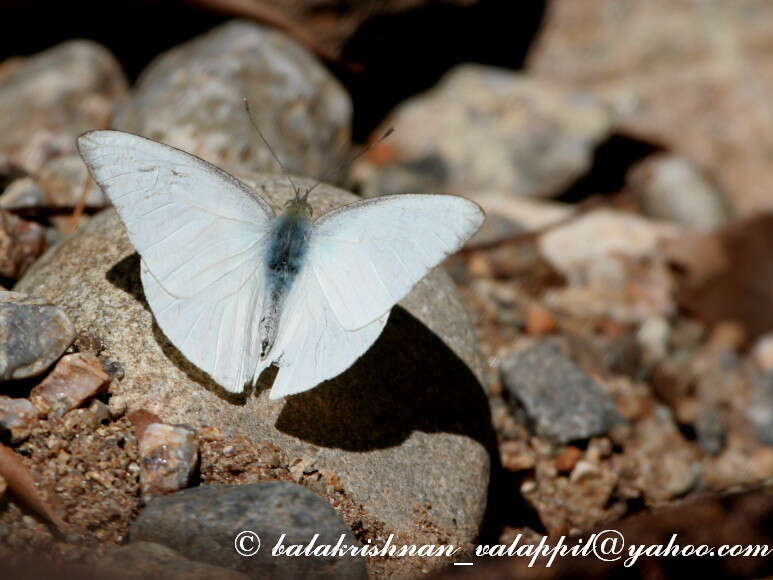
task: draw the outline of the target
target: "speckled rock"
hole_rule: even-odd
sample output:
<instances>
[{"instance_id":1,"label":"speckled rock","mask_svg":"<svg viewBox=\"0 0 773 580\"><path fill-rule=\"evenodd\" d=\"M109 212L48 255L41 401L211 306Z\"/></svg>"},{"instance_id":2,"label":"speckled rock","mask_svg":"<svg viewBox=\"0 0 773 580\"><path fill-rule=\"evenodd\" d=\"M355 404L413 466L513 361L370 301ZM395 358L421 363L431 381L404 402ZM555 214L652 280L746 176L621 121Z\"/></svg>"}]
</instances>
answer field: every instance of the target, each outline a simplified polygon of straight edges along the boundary
<instances>
[{"instance_id":1,"label":"speckled rock","mask_svg":"<svg viewBox=\"0 0 773 580\"><path fill-rule=\"evenodd\" d=\"M188 557L239 570L254 578L331 578L362 579L366 577L363 559L349 557L293 557L272 555L272 549L284 534L283 545L306 544L318 533L317 544L335 545L343 534L345 544L359 546L359 542L334 511L325 501L301 486L290 482L277 481L235 486L202 486L155 499L149 503L132 525L130 538L160 543L172 547ZM234 548L235 537L242 531L254 532L260 537L260 550L251 557L241 556ZM249 548L254 544L244 543Z\"/></svg>"},{"instance_id":2,"label":"speckled rock","mask_svg":"<svg viewBox=\"0 0 773 580\"><path fill-rule=\"evenodd\" d=\"M662 503L685 494L699 481L700 469L697 449L686 441L680 433L670 409L659 404L654 413L635 424L634 432L629 443L630 451L629 467L626 472L632 474L634 483L642 492L648 504Z\"/></svg>"},{"instance_id":3,"label":"speckled rock","mask_svg":"<svg viewBox=\"0 0 773 580\"><path fill-rule=\"evenodd\" d=\"M125 96L127 84L120 66L106 49L92 42L79 40L63 43L0 72L0 154L30 173L35 173L47 160L65 153L75 153L75 138L84 131L107 126L118 102Z\"/></svg>"},{"instance_id":4,"label":"speckled rock","mask_svg":"<svg viewBox=\"0 0 773 580\"><path fill-rule=\"evenodd\" d=\"M504 359L501 366L503 384L514 400L522 405L537 434L562 443L606 433L615 424L621 420L612 398L602 387L551 344L542 343L525 350L511 353Z\"/></svg>"},{"instance_id":5,"label":"speckled rock","mask_svg":"<svg viewBox=\"0 0 773 580\"><path fill-rule=\"evenodd\" d=\"M460 544L475 538L485 509L489 466L490 421L487 399L479 382L482 371L476 336L453 285L446 274L438 269L421 282L393 312L382 336L366 355L344 374L306 393L271 402L265 390L245 398L228 395L180 355L155 324L144 299L139 276L139 260L115 213L108 209L43 256L18 284L20 290L32 291L63 306L80 328L89 328L105 342L105 355L119 361L125 369L125 379L113 389L130 411L144 409L157 414L164 422L217 427L226 435L244 434L254 441L270 440L289 457L313 457L317 467L337 474L353 503L363 505L363 526L377 526L404 539L416 538ZM253 174L248 180L278 208L292 195L286 179ZM354 199L353 195L322 184L309 197L317 216ZM403 558L386 562L394 567L415 565ZM428 558L423 565L430 568L441 565ZM415 515L429 504L431 508L426 516ZM300 186L313 182L298 178Z\"/></svg>"},{"instance_id":6,"label":"speckled rock","mask_svg":"<svg viewBox=\"0 0 773 580\"><path fill-rule=\"evenodd\" d=\"M759 0L676 2L669 0L631 0L622 5L618 0L556 0L549 3L540 34L526 64L533 75L597 94L613 107L626 134L657 143L693 161L718 181L720 188L727 193L735 212L744 216L773 207L769 184L773 181L773 170L768 153L773 144L773 133L770 129L773 107L768 96L773 90L773 55L769 42L773 5Z\"/></svg>"},{"instance_id":7,"label":"speckled rock","mask_svg":"<svg viewBox=\"0 0 773 580\"><path fill-rule=\"evenodd\" d=\"M700 230L712 230L726 225L730 218L726 201L723 194L706 176L700 169L686 159L674 155L660 154L648 158L634 167L627 176L627 187L636 197L647 215L656 219L662 219Z\"/></svg>"},{"instance_id":8,"label":"speckled rock","mask_svg":"<svg viewBox=\"0 0 773 580\"><path fill-rule=\"evenodd\" d=\"M148 542L135 542L124 546L111 547L93 558L93 572L97 574L105 574L104 578L114 578L118 580L144 580L148 578L163 578L171 580L246 580L250 577L237 571L185 558L179 553L164 545Z\"/></svg>"},{"instance_id":9,"label":"speckled rock","mask_svg":"<svg viewBox=\"0 0 773 580\"><path fill-rule=\"evenodd\" d=\"M400 105L383 126L395 127L395 132L356 165L353 171L354 178L367 194L419 192L453 193L473 197L481 192L493 191L504 192L512 196L555 196L591 167L594 147L610 134L613 125L611 116L603 104L595 97L508 71L479 65L463 65L453 70L433 89Z\"/></svg>"},{"instance_id":10,"label":"speckled rock","mask_svg":"<svg viewBox=\"0 0 773 580\"><path fill-rule=\"evenodd\" d=\"M142 75L131 99L114 120L114 128L140 134L189 151L217 165L224 165L233 170L260 170L279 173L279 169L250 123L245 109L244 98L249 100L255 121L290 173L325 178L348 157L351 106L348 96L334 78L303 48L274 30L242 21L235 21L221 26L199 38L177 47L157 58Z\"/></svg>"},{"instance_id":11,"label":"speckled rock","mask_svg":"<svg viewBox=\"0 0 773 580\"><path fill-rule=\"evenodd\" d=\"M190 479L198 459L198 448L194 430L182 425L168 425L160 423L152 423L144 428L138 436L141 465L140 480L143 494L147 497L177 491L186 487Z\"/></svg>"},{"instance_id":12,"label":"speckled rock","mask_svg":"<svg viewBox=\"0 0 773 580\"><path fill-rule=\"evenodd\" d=\"M19 379L34 376L42 372L58 359L75 338L75 328L63 310L45 300L30 297L20 293L0 291L0 380Z\"/></svg>"}]
</instances>

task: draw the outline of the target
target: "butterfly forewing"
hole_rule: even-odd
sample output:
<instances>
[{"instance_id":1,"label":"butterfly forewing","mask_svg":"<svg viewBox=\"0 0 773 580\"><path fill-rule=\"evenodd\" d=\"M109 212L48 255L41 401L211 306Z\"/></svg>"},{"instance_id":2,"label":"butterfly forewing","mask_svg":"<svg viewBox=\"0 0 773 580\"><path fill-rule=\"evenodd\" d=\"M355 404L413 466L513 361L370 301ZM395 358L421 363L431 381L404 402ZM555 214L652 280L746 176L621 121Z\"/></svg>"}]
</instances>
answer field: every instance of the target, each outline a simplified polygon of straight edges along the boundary
<instances>
[{"instance_id":1,"label":"butterfly forewing","mask_svg":"<svg viewBox=\"0 0 773 580\"><path fill-rule=\"evenodd\" d=\"M78 141L79 149L94 179L111 199L126 227L130 238L142 258L142 279L146 297L160 327L171 341L188 359L208 373L228 391L241 391L245 381L251 380L257 358L254 336L263 296L264 274L262 264L269 222L275 215L270 206L243 183L195 156L142 137L115 131L96 131L85 134Z\"/></svg>"},{"instance_id":2,"label":"butterfly forewing","mask_svg":"<svg viewBox=\"0 0 773 580\"><path fill-rule=\"evenodd\" d=\"M157 280L173 295L181 297L194 296L223 277L232 277L234 281L242 279L242 268L254 267L269 221L275 216L271 207L246 185L223 171L187 153L142 137L115 131L94 131L79 137L78 146L94 179L109 197L122 219L133 244Z\"/></svg>"},{"instance_id":3,"label":"butterfly forewing","mask_svg":"<svg viewBox=\"0 0 773 580\"><path fill-rule=\"evenodd\" d=\"M473 202L457 196L409 194L405 195L390 195L350 204L323 216L315 223L310 253L310 261L326 300L343 328L349 330L359 329L380 318L408 293L414 285L447 256L457 250L480 226L483 220L483 211Z\"/></svg>"}]
</instances>

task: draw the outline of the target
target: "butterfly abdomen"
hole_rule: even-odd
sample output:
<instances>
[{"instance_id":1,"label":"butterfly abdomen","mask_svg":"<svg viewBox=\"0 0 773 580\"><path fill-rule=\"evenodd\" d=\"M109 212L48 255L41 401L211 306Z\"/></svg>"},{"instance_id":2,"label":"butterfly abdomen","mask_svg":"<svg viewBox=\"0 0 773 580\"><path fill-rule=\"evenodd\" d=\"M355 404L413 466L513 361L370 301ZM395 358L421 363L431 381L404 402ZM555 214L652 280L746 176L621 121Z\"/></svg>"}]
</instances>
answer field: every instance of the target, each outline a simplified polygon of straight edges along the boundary
<instances>
[{"instance_id":1,"label":"butterfly abdomen","mask_svg":"<svg viewBox=\"0 0 773 580\"><path fill-rule=\"evenodd\" d=\"M267 245L266 266L267 270L265 279L267 296L264 304L259 326L261 346L261 358L265 358L270 352L276 338L283 305L291 287L306 259L311 231L311 221L305 216L292 212L285 212L276 218L269 234L269 241Z\"/></svg>"}]
</instances>

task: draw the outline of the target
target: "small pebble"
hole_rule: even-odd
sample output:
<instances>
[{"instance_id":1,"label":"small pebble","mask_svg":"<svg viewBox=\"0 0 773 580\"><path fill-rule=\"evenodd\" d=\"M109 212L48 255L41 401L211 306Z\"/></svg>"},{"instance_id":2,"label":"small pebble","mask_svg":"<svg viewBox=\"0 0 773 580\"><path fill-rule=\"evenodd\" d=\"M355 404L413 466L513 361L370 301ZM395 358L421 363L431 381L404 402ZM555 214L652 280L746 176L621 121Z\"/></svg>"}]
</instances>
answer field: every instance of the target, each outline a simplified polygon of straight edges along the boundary
<instances>
[{"instance_id":1,"label":"small pebble","mask_svg":"<svg viewBox=\"0 0 773 580\"><path fill-rule=\"evenodd\" d=\"M198 458L198 446L194 430L184 425L169 425L161 423L153 423L146 426L139 437L139 450L141 462L140 478L143 495L148 496L170 493L187 487Z\"/></svg>"},{"instance_id":2,"label":"small pebble","mask_svg":"<svg viewBox=\"0 0 773 580\"><path fill-rule=\"evenodd\" d=\"M506 441L500 444L500 451L503 467L513 472L526 470L534 468L535 463L534 453L524 441Z\"/></svg>"},{"instance_id":3,"label":"small pebble","mask_svg":"<svg viewBox=\"0 0 773 580\"><path fill-rule=\"evenodd\" d=\"M119 395L114 395L110 397L108 403L108 407L112 418L117 418L125 414L127 407L127 402L125 398Z\"/></svg>"},{"instance_id":4,"label":"small pebble","mask_svg":"<svg viewBox=\"0 0 773 580\"><path fill-rule=\"evenodd\" d=\"M555 458L555 467L560 472L567 473L572 471L582 456L582 450L573 446L568 446Z\"/></svg>"},{"instance_id":5,"label":"small pebble","mask_svg":"<svg viewBox=\"0 0 773 580\"><path fill-rule=\"evenodd\" d=\"M628 187L641 204L646 214L654 218L668 220L699 230L709 231L727 224L730 218L726 201L722 193L697 166L687 159L668 154L659 154L651 156L634 166L627 176Z\"/></svg>"},{"instance_id":6,"label":"small pebble","mask_svg":"<svg viewBox=\"0 0 773 580\"><path fill-rule=\"evenodd\" d=\"M38 408L44 414L52 413L60 416L70 410L80 406L83 402L99 393L107 384L109 377L102 369L100 362L94 355L87 353L77 353L64 356L57 364L52 372L38 385L34 387L30 395L30 399Z\"/></svg>"},{"instance_id":7,"label":"small pebble","mask_svg":"<svg viewBox=\"0 0 773 580\"><path fill-rule=\"evenodd\" d=\"M197 434L198 438L205 441L220 441L223 437L222 432L216 427L203 427L197 430Z\"/></svg>"},{"instance_id":8,"label":"small pebble","mask_svg":"<svg viewBox=\"0 0 773 580\"><path fill-rule=\"evenodd\" d=\"M18 443L28 437L38 418L39 413L38 410L28 399L20 398L13 399L6 396L0 396L0 430L6 430L10 432L11 440L12 443Z\"/></svg>"},{"instance_id":9,"label":"small pebble","mask_svg":"<svg viewBox=\"0 0 773 580\"><path fill-rule=\"evenodd\" d=\"M558 323L554 315L537 303L529 307L526 317L526 330L529 335L534 336L541 336L555 332L558 326Z\"/></svg>"},{"instance_id":10,"label":"small pebble","mask_svg":"<svg viewBox=\"0 0 773 580\"><path fill-rule=\"evenodd\" d=\"M72 342L75 336L74 326L62 309L41 299L32 297L25 294L0 290L0 380L21 379L35 376L41 373L57 360Z\"/></svg>"},{"instance_id":11,"label":"small pebble","mask_svg":"<svg viewBox=\"0 0 773 580\"><path fill-rule=\"evenodd\" d=\"M46 247L45 229L36 223L23 220L5 210L0 210L0 277L18 279L35 260L42 254Z\"/></svg>"},{"instance_id":12,"label":"small pebble","mask_svg":"<svg viewBox=\"0 0 773 580\"><path fill-rule=\"evenodd\" d=\"M66 413L63 417L63 421L65 429L70 432L79 431L92 431L98 426L99 422L95 414L89 409L75 409Z\"/></svg>"},{"instance_id":13,"label":"small pebble","mask_svg":"<svg viewBox=\"0 0 773 580\"><path fill-rule=\"evenodd\" d=\"M0 196L0 209L13 210L38 207L43 204L45 195L37 182L32 177L21 177L10 183Z\"/></svg>"},{"instance_id":14,"label":"small pebble","mask_svg":"<svg viewBox=\"0 0 773 580\"><path fill-rule=\"evenodd\" d=\"M751 351L751 355L752 359L759 369L766 373L773 372L773 333L769 333L764 335L757 340Z\"/></svg>"},{"instance_id":15,"label":"small pebble","mask_svg":"<svg viewBox=\"0 0 773 580\"><path fill-rule=\"evenodd\" d=\"M93 413L99 423L106 421L110 418L110 411L109 406L97 399L93 399L89 407L89 411Z\"/></svg>"},{"instance_id":16,"label":"small pebble","mask_svg":"<svg viewBox=\"0 0 773 580\"><path fill-rule=\"evenodd\" d=\"M746 341L746 332L742 324L734 321L721 321L715 325L709 337L708 342L710 346L721 349L738 350L743 346Z\"/></svg>"},{"instance_id":17,"label":"small pebble","mask_svg":"<svg viewBox=\"0 0 773 580\"><path fill-rule=\"evenodd\" d=\"M528 348L523 351L514 351L504 358L501 367L502 379L506 390L514 406L519 405L524 408L536 434L560 443L565 443L605 433L616 423L621 420L613 399L598 383L550 343L544 342Z\"/></svg>"}]
</instances>

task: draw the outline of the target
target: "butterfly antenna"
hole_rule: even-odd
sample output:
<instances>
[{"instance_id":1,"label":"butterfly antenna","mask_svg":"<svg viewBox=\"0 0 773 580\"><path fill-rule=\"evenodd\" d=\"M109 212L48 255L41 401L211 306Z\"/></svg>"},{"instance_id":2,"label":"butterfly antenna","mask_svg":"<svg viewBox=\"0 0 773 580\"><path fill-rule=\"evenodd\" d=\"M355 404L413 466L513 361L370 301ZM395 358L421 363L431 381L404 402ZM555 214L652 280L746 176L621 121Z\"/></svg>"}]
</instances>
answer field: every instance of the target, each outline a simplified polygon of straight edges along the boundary
<instances>
[{"instance_id":1,"label":"butterfly antenna","mask_svg":"<svg viewBox=\"0 0 773 580\"><path fill-rule=\"evenodd\" d=\"M390 127L376 140L368 144L360 151L345 162L338 165L335 171L337 173L346 165L350 165L355 161L370 151L374 147L386 139L394 132L394 128ZM319 181L306 191L302 198L303 201L306 201L309 195L323 181Z\"/></svg>"},{"instance_id":2,"label":"butterfly antenna","mask_svg":"<svg viewBox=\"0 0 773 580\"><path fill-rule=\"evenodd\" d=\"M295 194L296 199L300 199L300 190L293 181L287 169L276 153L255 122L251 112L251 110L248 99L245 96L244 101L245 107L249 121L269 151L271 155L283 171L289 182ZM307 197L308 193L303 198Z\"/></svg>"}]
</instances>

